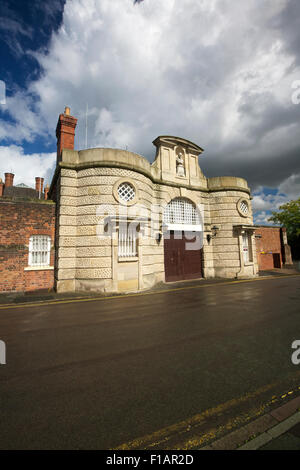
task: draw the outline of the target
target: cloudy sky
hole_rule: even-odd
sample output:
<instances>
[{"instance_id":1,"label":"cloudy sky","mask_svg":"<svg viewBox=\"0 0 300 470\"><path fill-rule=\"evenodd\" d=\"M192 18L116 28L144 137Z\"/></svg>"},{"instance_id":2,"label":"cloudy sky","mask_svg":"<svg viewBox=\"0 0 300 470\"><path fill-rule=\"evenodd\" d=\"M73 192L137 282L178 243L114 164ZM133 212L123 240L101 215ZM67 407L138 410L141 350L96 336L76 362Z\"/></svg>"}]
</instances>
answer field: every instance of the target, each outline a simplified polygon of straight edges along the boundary
<instances>
[{"instance_id":1,"label":"cloudy sky","mask_svg":"<svg viewBox=\"0 0 300 470\"><path fill-rule=\"evenodd\" d=\"M252 189L256 223L266 223L270 213L283 203L300 195L300 0L144 0L136 3L132 0L55 0L51 2L2 0L0 9L1 51L0 79L6 84L6 103L0 105L0 178L7 171L14 171L16 184L22 182L32 186L35 176L44 176L49 183L54 170L56 144L55 129L58 116L67 104L71 109L71 113L78 118L76 149L85 148L85 116L88 105L88 147L103 146L125 148L138 153L153 161L154 149L152 142L158 135L175 135L189 139L206 150L200 157L200 164L206 176L231 175L245 177Z\"/></svg>"}]
</instances>

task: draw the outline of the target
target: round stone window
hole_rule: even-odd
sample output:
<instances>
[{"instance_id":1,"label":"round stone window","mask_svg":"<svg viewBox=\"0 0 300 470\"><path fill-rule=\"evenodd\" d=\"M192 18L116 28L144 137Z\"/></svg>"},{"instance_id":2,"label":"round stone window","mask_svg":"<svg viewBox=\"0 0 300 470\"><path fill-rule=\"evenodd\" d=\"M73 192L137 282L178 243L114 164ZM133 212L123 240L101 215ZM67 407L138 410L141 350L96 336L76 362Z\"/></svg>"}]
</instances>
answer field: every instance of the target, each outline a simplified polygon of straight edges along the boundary
<instances>
[{"instance_id":1,"label":"round stone window","mask_svg":"<svg viewBox=\"0 0 300 470\"><path fill-rule=\"evenodd\" d=\"M240 199L237 204L238 212L244 217L248 217L249 215L249 204L247 200L245 199Z\"/></svg>"},{"instance_id":2,"label":"round stone window","mask_svg":"<svg viewBox=\"0 0 300 470\"><path fill-rule=\"evenodd\" d=\"M131 184L127 182L124 182L119 185L117 190L119 198L123 201L126 202L130 202L134 199L136 195L135 188Z\"/></svg>"},{"instance_id":3,"label":"round stone window","mask_svg":"<svg viewBox=\"0 0 300 470\"><path fill-rule=\"evenodd\" d=\"M124 177L116 181L113 187L113 195L116 201L121 204L127 206L135 205L138 201L139 195L139 191L137 186L134 181L130 180L132 179Z\"/></svg>"}]
</instances>

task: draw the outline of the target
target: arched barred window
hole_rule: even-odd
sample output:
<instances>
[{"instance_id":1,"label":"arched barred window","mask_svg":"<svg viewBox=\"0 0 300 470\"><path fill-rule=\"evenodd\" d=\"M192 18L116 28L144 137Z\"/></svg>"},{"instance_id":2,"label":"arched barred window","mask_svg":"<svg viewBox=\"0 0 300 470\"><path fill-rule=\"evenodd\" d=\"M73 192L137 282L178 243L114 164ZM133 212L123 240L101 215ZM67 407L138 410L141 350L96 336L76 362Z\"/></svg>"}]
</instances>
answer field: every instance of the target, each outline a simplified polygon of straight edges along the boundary
<instances>
[{"instance_id":1,"label":"arched barred window","mask_svg":"<svg viewBox=\"0 0 300 470\"><path fill-rule=\"evenodd\" d=\"M164 224L189 225L201 225L201 218L195 206L192 202L187 199L183 198L175 198L167 205L164 211Z\"/></svg>"}]
</instances>

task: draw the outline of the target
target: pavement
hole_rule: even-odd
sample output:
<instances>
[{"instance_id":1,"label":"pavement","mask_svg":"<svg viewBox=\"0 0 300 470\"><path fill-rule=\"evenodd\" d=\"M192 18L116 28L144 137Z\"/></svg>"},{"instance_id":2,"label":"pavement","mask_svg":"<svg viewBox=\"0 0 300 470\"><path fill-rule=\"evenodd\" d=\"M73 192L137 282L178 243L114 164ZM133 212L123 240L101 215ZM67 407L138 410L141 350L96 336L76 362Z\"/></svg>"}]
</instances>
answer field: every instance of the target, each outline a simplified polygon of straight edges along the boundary
<instances>
[{"instance_id":1,"label":"pavement","mask_svg":"<svg viewBox=\"0 0 300 470\"><path fill-rule=\"evenodd\" d=\"M95 299L113 297L119 297L125 294L113 293L97 293L81 292L59 293L56 292L52 289L23 292L16 292L0 293L0 305L31 303L37 302L60 301L76 299ZM185 289L189 287L193 288L193 286L197 287L199 283L204 286L207 285L224 284L242 282L254 281L260 278L269 278L283 276L291 276L300 274L300 262L296 262L294 266L280 269L276 268L265 271L260 271L258 278L248 279L242 279L238 280L234 279L215 278L211 279L202 279L164 283L163 282L159 283L152 288L145 291L140 292L153 293L161 291L168 291L181 288Z\"/></svg>"},{"instance_id":2,"label":"pavement","mask_svg":"<svg viewBox=\"0 0 300 470\"><path fill-rule=\"evenodd\" d=\"M265 414L257 419L233 432L228 434L220 439L215 440L209 445L203 446L198 450L292 450L300 450L300 396L295 398ZM286 397L288 393L283 396Z\"/></svg>"}]
</instances>

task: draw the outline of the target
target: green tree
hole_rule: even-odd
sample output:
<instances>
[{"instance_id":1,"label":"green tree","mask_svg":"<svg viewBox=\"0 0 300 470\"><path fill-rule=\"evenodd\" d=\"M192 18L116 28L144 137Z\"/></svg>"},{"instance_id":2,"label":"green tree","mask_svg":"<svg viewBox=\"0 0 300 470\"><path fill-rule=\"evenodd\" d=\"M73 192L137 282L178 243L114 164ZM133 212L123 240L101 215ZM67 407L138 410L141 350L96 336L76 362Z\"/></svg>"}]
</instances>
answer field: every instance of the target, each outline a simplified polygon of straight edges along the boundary
<instances>
[{"instance_id":1,"label":"green tree","mask_svg":"<svg viewBox=\"0 0 300 470\"><path fill-rule=\"evenodd\" d=\"M287 203L280 206L279 208L279 212L272 212L272 216L268 220L278 224L282 226L286 227L289 240L294 240L300 238L300 197L299 199L291 201Z\"/></svg>"}]
</instances>

